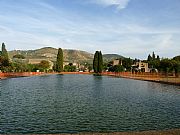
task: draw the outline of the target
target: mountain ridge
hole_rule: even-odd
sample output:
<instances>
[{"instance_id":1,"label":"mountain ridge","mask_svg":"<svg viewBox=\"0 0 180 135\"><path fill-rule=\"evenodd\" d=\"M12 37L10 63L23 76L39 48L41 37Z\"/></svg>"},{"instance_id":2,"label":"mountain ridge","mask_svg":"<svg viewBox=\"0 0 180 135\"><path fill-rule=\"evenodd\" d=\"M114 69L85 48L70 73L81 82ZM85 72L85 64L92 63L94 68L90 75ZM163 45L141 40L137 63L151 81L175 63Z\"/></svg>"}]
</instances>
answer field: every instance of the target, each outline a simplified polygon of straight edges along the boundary
<instances>
[{"instance_id":1,"label":"mountain ridge","mask_svg":"<svg viewBox=\"0 0 180 135\"><path fill-rule=\"evenodd\" d=\"M43 47L43 48L32 50L14 50L7 52L9 53L9 57L12 59L14 55L20 54L24 56L25 56L26 59L47 59L52 61L56 61L57 53L58 53L58 49L51 47ZM78 62L80 63L87 62L92 64L93 59L94 55L94 54L81 50L69 49L63 49L64 57L64 61L71 62ZM123 56L116 54L104 54L103 56L103 60L106 62L110 61L114 59L120 58L124 58Z\"/></svg>"}]
</instances>

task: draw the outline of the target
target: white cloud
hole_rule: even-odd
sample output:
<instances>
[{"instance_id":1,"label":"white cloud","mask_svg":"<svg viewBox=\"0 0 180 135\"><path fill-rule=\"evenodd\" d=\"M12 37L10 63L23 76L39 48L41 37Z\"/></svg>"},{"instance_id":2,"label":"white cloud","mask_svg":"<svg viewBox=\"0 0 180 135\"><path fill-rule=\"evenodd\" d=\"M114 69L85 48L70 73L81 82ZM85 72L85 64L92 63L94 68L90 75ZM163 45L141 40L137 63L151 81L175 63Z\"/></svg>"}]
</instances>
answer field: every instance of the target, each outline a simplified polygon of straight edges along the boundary
<instances>
[{"instance_id":1,"label":"white cloud","mask_svg":"<svg viewBox=\"0 0 180 135\"><path fill-rule=\"evenodd\" d=\"M120 10L126 8L128 4L130 1L131 0L92 0L92 3L94 3L102 5L107 7L110 6L116 6L118 10Z\"/></svg>"},{"instance_id":2,"label":"white cloud","mask_svg":"<svg viewBox=\"0 0 180 135\"><path fill-rule=\"evenodd\" d=\"M92 18L88 18L75 13L69 13L64 10L56 8L46 3L41 1L43 3L36 3L38 8L29 11L23 9L23 12L17 12L15 15L12 13L13 9L19 11L19 7L10 6L7 10L9 11L8 14L0 14L0 41L7 43L8 50L17 49L34 49L46 46L58 47L84 50L92 53L96 50L101 50L105 53L116 53L128 56L140 58L146 58L148 54L154 51L161 56L167 56L171 57L180 53L178 51L180 48L179 44L180 29L175 27L154 27L150 25L141 23L141 21L133 20L131 15L131 21L120 19L106 19L99 17L93 16ZM88 0L96 4L100 4L106 7L115 5L114 6L120 9L126 8L129 0ZM20 6L21 8L26 8L26 6Z\"/></svg>"}]
</instances>

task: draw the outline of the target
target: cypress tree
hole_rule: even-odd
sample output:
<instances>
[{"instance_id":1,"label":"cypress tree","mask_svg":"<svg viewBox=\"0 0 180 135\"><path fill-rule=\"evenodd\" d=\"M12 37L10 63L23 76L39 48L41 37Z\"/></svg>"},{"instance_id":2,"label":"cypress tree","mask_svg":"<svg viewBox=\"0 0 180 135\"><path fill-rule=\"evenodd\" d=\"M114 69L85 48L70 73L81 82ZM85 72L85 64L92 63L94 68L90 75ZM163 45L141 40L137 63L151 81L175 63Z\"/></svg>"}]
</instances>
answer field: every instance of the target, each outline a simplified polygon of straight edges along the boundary
<instances>
[{"instance_id":1,"label":"cypress tree","mask_svg":"<svg viewBox=\"0 0 180 135\"><path fill-rule=\"evenodd\" d=\"M157 56L157 60L160 61L160 58L158 54Z\"/></svg>"},{"instance_id":2,"label":"cypress tree","mask_svg":"<svg viewBox=\"0 0 180 135\"><path fill-rule=\"evenodd\" d=\"M93 64L93 68L95 73L98 73L98 51L96 51L94 55Z\"/></svg>"},{"instance_id":3,"label":"cypress tree","mask_svg":"<svg viewBox=\"0 0 180 135\"><path fill-rule=\"evenodd\" d=\"M103 67L103 60L101 51L99 52L100 51L96 51L94 56L93 63L93 68L95 73L102 73Z\"/></svg>"},{"instance_id":4,"label":"cypress tree","mask_svg":"<svg viewBox=\"0 0 180 135\"><path fill-rule=\"evenodd\" d=\"M102 73L103 67L103 60L101 51L99 52L98 53L98 72L101 73Z\"/></svg>"},{"instance_id":5,"label":"cypress tree","mask_svg":"<svg viewBox=\"0 0 180 135\"><path fill-rule=\"evenodd\" d=\"M9 59L8 52L7 51L4 43L2 43L2 49L1 54L3 61L3 66L8 66L9 64Z\"/></svg>"},{"instance_id":6,"label":"cypress tree","mask_svg":"<svg viewBox=\"0 0 180 135\"><path fill-rule=\"evenodd\" d=\"M154 51L152 55L152 60L155 60L156 58Z\"/></svg>"},{"instance_id":7,"label":"cypress tree","mask_svg":"<svg viewBox=\"0 0 180 135\"><path fill-rule=\"evenodd\" d=\"M152 59L152 58L150 54L148 55L148 59L146 60L151 61Z\"/></svg>"},{"instance_id":8,"label":"cypress tree","mask_svg":"<svg viewBox=\"0 0 180 135\"><path fill-rule=\"evenodd\" d=\"M56 71L58 72L62 72L63 70L63 52L61 48L59 48L58 51L56 65Z\"/></svg>"},{"instance_id":9,"label":"cypress tree","mask_svg":"<svg viewBox=\"0 0 180 135\"><path fill-rule=\"evenodd\" d=\"M8 59L8 52L7 51L4 43L2 43L2 52L1 52L3 57L7 59Z\"/></svg>"}]
</instances>

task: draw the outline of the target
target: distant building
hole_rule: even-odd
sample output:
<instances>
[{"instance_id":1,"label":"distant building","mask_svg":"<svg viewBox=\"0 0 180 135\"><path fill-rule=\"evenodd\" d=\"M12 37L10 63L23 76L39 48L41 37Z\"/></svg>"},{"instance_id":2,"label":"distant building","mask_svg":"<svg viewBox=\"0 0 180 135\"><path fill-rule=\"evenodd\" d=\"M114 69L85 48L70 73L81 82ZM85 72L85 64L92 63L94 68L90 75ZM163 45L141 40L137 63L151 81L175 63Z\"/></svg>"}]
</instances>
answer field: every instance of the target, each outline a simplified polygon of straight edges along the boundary
<instances>
[{"instance_id":1,"label":"distant building","mask_svg":"<svg viewBox=\"0 0 180 135\"><path fill-rule=\"evenodd\" d=\"M140 62L142 61L138 62L136 62L133 66L132 64L132 69L136 71L143 72L150 72L149 68L148 67L148 63L144 62Z\"/></svg>"},{"instance_id":2,"label":"distant building","mask_svg":"<svg viewBox=\"0 0 180 135\"><path fill-rule=\"evenodd\" d=\"M113 66L118 65L122 65L122 60L118 59L114 59L116 60L113 60Z\"/></svg>"},{"instance_id":3,"label":"distant building","mask_svg":"<svg viewBox=\"0 0 180 135\"><path fill-rule=\"evenodd\" d=\"M50 66L49 70L50 69L53 69L53 62L49 60L45 59L28 59L28 63L31 64L38 64L42 61L44 60L49 62Z\"/></svg>"}]
</instances>

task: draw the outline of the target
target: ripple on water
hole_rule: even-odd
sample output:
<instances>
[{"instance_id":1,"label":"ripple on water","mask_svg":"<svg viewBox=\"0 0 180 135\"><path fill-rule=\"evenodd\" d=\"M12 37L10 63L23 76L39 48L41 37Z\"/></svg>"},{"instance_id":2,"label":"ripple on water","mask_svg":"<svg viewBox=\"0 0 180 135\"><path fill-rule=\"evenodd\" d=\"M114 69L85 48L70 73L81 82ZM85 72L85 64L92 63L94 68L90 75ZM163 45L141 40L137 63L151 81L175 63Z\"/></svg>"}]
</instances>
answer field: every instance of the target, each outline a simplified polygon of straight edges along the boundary
<instances>
[{"instance_id":1,"label":"ripple on water","mask_svg":"<svg viewBox=\"0 0 180 135\"><path fill-rule=\"evenodd\" d=\"M133 80L109 77L85 75L52 75L48 76L19 78L0 80L0 112L1 116L0 123L0 133L66 133L89 132L135 131L168 129L175 128L180 128L180 87L157 83Z\"/></svg>"}]
</instances>

